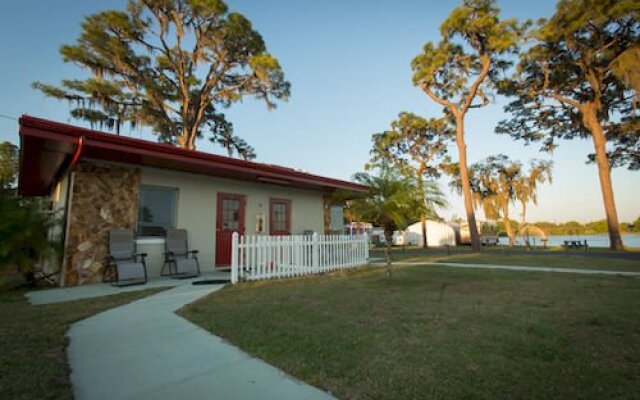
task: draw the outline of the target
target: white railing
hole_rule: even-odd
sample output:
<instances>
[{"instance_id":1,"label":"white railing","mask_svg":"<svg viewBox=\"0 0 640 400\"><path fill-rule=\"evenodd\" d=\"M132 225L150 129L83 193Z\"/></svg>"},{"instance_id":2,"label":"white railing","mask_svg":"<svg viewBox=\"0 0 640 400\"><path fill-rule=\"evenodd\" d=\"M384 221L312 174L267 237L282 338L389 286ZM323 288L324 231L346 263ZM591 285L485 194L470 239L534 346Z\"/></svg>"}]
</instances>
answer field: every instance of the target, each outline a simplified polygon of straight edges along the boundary
<instances>
[{"instance_id":1,"label":"white railing","mask_svg":"<svg viewBox=\"0 0 640 400\"><path fill-rule=\"evenodd\" d=\"M234 233L232 237L231 278L232 283L245 280L259 280L315 274L341 269L357 267L368 263L369 255L369 241L366 235L347 236L343 235L281 236L244 236Z\"/></svg>"}]
</instances>

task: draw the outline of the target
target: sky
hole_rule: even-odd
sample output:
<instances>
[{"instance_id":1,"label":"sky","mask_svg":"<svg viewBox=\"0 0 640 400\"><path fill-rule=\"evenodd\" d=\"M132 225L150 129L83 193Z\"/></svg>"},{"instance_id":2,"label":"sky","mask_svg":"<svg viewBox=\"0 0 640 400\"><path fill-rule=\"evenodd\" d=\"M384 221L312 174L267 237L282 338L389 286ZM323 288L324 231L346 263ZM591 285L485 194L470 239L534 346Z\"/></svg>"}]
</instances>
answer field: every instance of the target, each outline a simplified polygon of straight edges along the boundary
<instances>
[{"instance_id":1,"label":"sky","mask_svg":"<svg viewBox=\"0 0 640 400\"><path fill-rule=\"evenodd\" d=\"M278 59L292 87L291 98L268 111L264 104L248 98L224 111L238 134L257 150L257 161L287 166L330 177L348 179L368 162L372 134L386 130L400 111L409 111L427 117L439 117L442 109L412 84L410 63L427 41L439 41L439 25L460 2L444 0L337 0L315 1L285 0L228 0L229 9L245 14L262 35L270 52ZM4 3L0 19L0 115L0 141L19 143L17 117L24 114L85 126L83 122L70 119L68 104L46 97L30 87L33 80L56 84L61 80L84 76L78 67L63 62L59 54L60 45L73 43L79 35L83 17L105 9L123 9L127 0L80 1L74 0L24 0ZM469 163L500 152L524 163L533 158L554 160L553 183L539 188L538 206L529 206L527 216L528 221L591 221L605 218L596 166L584 164L594 145L588 140L565 141L552 155L539 152L536 145L529 146L494 133L495 124L506 117L502 110L506 100L498 98L489 107L470 111L465 125ZM616 168L612 176L620 221L633 221L640 215L640 173ZM498 2L504 18L533 19L550 16L555 9L555 0L503 0ZM440 213L446 218L465 215L462 199L450 191L444 178L441 182L450 206ZM198 143L198 150L222 153L205 139ZM134 130L129 135L153 140L153 136L144 130ZM519 208L510 213L517 220ZM450 154L458 154L453 146Z\"/></svg>"}]
</instances>

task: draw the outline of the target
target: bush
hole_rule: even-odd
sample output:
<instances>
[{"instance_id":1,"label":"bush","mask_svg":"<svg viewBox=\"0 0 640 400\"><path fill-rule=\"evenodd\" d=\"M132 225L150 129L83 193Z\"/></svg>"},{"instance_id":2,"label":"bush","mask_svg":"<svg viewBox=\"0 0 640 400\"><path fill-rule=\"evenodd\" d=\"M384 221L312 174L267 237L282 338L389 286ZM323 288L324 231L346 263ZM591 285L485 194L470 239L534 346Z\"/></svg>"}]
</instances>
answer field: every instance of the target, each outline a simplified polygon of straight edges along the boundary
<instances>
[{"instance_id":1,"label":"bush","mask_svg":"<svg viewBox=\"0 0 640 400\"><path fill-rule=\"evenodd\" d=\"M45 260L51 260L59 254L60 246L50 239L50 232L59 222L54 214L43 212L43 202L39 199L21 199L11 195L9 191L1 191L0 196L0 247L0 269L3 273L16 272L28 277L33 274L35 266Z\"/></svg>"}]
</instances>

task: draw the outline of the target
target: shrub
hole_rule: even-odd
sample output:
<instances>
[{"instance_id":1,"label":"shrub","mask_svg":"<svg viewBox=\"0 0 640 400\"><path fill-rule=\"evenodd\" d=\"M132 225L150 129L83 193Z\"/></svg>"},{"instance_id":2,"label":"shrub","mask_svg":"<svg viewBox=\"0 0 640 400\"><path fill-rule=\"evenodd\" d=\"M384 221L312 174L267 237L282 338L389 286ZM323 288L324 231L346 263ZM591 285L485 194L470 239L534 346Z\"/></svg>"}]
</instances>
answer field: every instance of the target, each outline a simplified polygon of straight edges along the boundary
<instances>
[{"instance_id":1,"label":"shrub","mask_svg":"<svg viewBox=\"0 0 640 400\"><path fill-rule=\"evenodd\" d=\"M0 246L0 269L3 273L14 272L22 274L28 278L33 276L34 269L39 263L54 259L59 253L60 245L50 238L51 230L58 225L59 219L54 214L43 212L43 201L39 199L21 199L11 195L9 191L4 191L0 195Z\"/></svg>"}]
</instances>

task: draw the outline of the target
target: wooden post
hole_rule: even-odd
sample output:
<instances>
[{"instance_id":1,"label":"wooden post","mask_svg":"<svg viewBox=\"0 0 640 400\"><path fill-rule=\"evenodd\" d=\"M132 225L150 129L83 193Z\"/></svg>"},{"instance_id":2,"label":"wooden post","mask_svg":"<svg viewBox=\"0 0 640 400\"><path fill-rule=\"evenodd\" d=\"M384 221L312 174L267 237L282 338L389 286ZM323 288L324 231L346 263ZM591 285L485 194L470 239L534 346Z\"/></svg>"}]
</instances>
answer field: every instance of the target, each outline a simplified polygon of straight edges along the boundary
<instances>
[{"instance_id":1,"label":"wooden post","mask_svg":"<svg viewBox=\"0 0 640 400\"><path fill-rule=\"evenodd\" d=\"M365 254L364 254L366 262L368 263L369 259L369 238L367 234L368 233L363 233L364 240L365 245L364 250L365 248Z\"/></svg>"},{"instance_id":2,"label":"wooden post","mask_svg":"<svg viewBox=\"0 0 640 400\"><path fill-rule=\"evenodd\" d=\"M319 237L317 233L318 232L314 232L312 236L312 269L313 273L318 273L319 271Z\"/></svg>"},{"instance_id":3,"label":"wooden post","mask_svg":"<svg viewBox=\"0 0 640 400\"><path fill-rule=\"evenodd\" d=\"M233 232L232 237L232 243L231 266L231 283L234 284L238 283L239 273L238 256L239 244L238 242L239 236L238 232Z\"/></svg>"}]
</instances>

